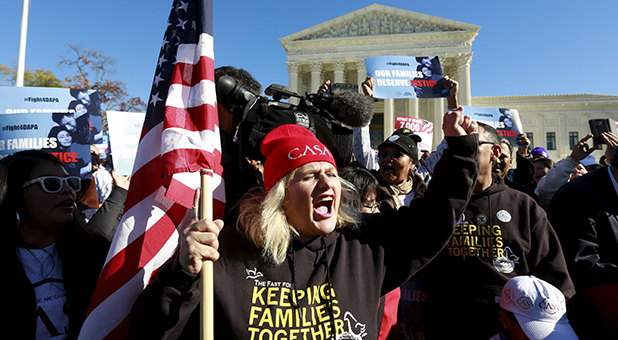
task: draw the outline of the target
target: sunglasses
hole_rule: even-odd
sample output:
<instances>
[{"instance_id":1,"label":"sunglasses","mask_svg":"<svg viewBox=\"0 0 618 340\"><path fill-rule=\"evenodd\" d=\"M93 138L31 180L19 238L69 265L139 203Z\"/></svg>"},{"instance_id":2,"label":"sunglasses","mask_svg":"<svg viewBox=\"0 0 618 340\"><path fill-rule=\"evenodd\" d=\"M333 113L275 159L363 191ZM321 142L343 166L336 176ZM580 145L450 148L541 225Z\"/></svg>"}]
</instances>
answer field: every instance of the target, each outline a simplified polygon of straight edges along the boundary
<instances>
[{"instance_id":1,"label":"sunglasses","mask_svg":"<svg viewBox=\"0 0 618 340\"><path fill-rule=\"evenodd\" d=\"M24 188L38 182L41 183L41 186L45 192L50 193L56 193L60 191L65 183L74 192L78 192L81 188L81 182L79 177L75 176L62 177L52 176L43 176L28 181L24 183L23 188Z\"/></svg>"},{"instance_id":2,"label":"sunglasses","mask_svg":"<svg viewBox=\"0 0 618 340\"><path fill-rule=\"evenodd\" d=\"M390 155L393 159L397 159L401 157L404 153L398 150L393 150L389 152L385 151L380 152L378 156L379 156L380 159L384 159L388 157Z\"/></svg>"}]
</instances>

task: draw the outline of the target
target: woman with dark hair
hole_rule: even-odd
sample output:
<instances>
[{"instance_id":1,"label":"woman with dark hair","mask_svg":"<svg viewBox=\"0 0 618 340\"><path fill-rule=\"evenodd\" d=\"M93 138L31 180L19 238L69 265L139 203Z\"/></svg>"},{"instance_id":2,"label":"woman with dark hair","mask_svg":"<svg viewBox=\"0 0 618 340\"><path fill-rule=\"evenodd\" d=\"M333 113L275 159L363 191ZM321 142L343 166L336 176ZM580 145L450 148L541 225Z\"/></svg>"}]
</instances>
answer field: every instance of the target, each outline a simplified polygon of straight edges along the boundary
<instances>
[{"instance_id":1,"label":"woman with dark hair","mask_svg":"<svg viewBox=\"0 0 618 340\"><path fill-rule=\"evenodd\" d=\"M94 109L90 105L85 103L84 100L78 100L76 101L70 101L68 109L70 110L74 110L77 124L77 132L80 136L81 140L85 140L82 136L87 134L89 143L93 144L100 143L103 137L103 132L98 125L102 124L95 124L96 120L101 121L100 113L97 115L93 114Z\"/></svg>"},{"instance_id":2,"label":"woman with dark hair","mask_svg":"<svg viewBox=\"0 0 618 340\"><path fill-rule=\"evenodd\" d=\"M416 69L419 76L415 79L424 80L433 80L437 82L432 86L414 86L417 98L435 98L447 96L449 92L449 90L445 88L445 77L440 65L439 59L436 57L416 57L416 60L419 64Z\"/></svg>"},{"instance_id":3,"label":"woman with dark hair","mask_svg":"<svg viewBox=\"0 0 618 340\"><path fill-rule=\"evenodd\" d=\"M398 208L401 206L408 206L412 199L423 197L427 187L420 175L414 172L415 167L419 165L418 154L418 148L417 144L421 141L420 137L407 128L402 128L397 130L388 138L378 146L378 158L379 170L374 172L379 181L381 186L386 190L393 199L396 205L392 208Z\"/></svg>"},{"instance_id":4,"label":"woman with dark hair","mask_svg":"<svg viewBox=\"0 0 618 340\"><path fill-rule=\"evenodd\" d=\"M510 130L512 130L514 124L512 118L506 115L502 115L499 119L499 122L502 124L501 129Z\"/></svg>"},{"instance_id":5,"label":"woman with dark hair","mask_svg":"<svg viewBox=\"0 0 618 340\"><path fill-rule=\"evenodd\" d=\"M0 252L4 261L3 278L0 282L0 291L5 292L0 300L0 327L7 332L14 332L14 338L27 339L76 339L84 319L110 244L114 221L108 214L105 220L98 219L86 226L83 219L76 215L76 192L80 190L80 179L75 176L69 176L62 163L51 154L38 150L28 150L15 153L0 160L0 217L3 222L3 235L0 239ZM118 214L118 208L106 212Z\"/></svg>"},{"instance_id":6,"label":"woman with dark hair","mask_svg":"<svg viewBox=\"0 0 618 340\"><path fill-rule=\"evenodd\" d=\"M533 161L534 171L534 176L533 174L534 181L538 184L541 179L546 176L550 169L552 169L555 167L555 163L551 159L542 157L538 158Z\"/></svg>"},{"instance_id":7,"label":"woman with dark hair","mask_svg":"<svg viewBox=\"0 0 618 340\"><path fill-rule=\"evenodd\" d=\"M87 110L89 114L97 116L101 116L100 101L99 92L95 91L89 94L89 90L83 89L70 89L70 93L72 97L81 102Z\"/></svg>"},{"instance_id":8,"label":"woman with dark hair","mask_svg":"<svg viewBox=\"0 0 618 340\"><path fill-rule=\"evenodd\" d=\"M380 211L380 204L383 194L382 188L376 178L366 169L361 166L350 165L339 171L339 176L343 179L351 183L355 187L359 194L361 204L360 209L363 213L376 213Z\"/></svg>"},{"instance_id":9,"label":"woman with dark hair","mask_svg":"<svg viewBox=\"0 0 618 340\"><path fill-rule=\"evenodd\" d=\"M69 112L73 112L74 118L74 128L67 127L71 133L75 142L82 144L92 144L93 142L92 134L90 128L90 124L88 111L85 105L80 101L76 100L70 102L68 108Z\"/></svg>"},{"instance_id":10,"label":"woman with dark hair","mask_svg":"<svg viewBox=\"0 0 618 340\"><path fill-rule=\"evenodd\" d=\"M68 152L72 144L73 139L69 131L63 126L53 126L48 134L48 138L55 138L56 142L56 147L48 151L50 152L54 151L63 152Z\"/></svg>"},{"instance_id":11,"label":"woman with dark hair","mask_svg":"<svg viewBox=\"0 0 618 340\"><path fill-rule=\"evenodd\" d=\"M48 138L55 138L57 147L44 150L50 153L77 153L72 143L73 139L72 134L63 126L53 126L48 134ZM72 154L69 158L70 162L63 163L66 167L70 174L78 176L83 179L90 179L91 165L90 161L86 162L83 158L74 158Z\"/></svg>"},{"instance_id":12,"label":"woman with dark hair","mask_svg":"<svg viewBox=\"0 0 618 340\"><path fill-rule=\"evenodd\" d=\"M417 67L417 71L420 71L426 79L437 79L431 76L443 76L440 65L439 60L435 57L416 57L416 61L420 64Z\"/></svg>"},{"instance_id":13,"label":"woman with dark hair","mask_svg":"<svg viewBox=\"0 0 618 340\"><path fill-rule=\"evenodd\" d=\"M449 146L434 173L435 180L424 198L415 201L409 206L379 214L359 214L356 196L349 183L339 177L335 161L330 151L307 129L298 125L279 126L267 134L260 148L266 160L264 167L265 192L247 197L241 203L239 218L235 226L223 226L223 222L193 219L182 234L178 253L160 269L156 277L137 299L130 318L132 339L193 339L199 332L200 273L203 260L214 260L214 332L219 339L377 339L378 299L402 284L427 263L442 249L453 232L454 226L470 198L478 167L476 124L457 111L448 113L444 119L444 129Z\"/></svg>"}]
</instances>

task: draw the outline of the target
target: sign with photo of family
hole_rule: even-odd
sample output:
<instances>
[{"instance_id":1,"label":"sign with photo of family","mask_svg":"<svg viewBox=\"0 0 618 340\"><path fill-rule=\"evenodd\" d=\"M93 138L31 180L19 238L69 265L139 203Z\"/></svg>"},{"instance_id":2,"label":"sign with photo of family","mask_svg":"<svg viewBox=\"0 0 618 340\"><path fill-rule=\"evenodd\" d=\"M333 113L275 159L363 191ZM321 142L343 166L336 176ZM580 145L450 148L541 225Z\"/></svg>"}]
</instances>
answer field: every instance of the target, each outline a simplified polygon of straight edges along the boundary
<instances>
[{"instance_id":1,"label":"sign with photo of family","mask_svg":"<svg viewBox=\"0 0 618 340\"><path fill-rule=\"evenodd\" d=\"M367 70L367 74L376 80L376 84L373 95L376 98L433 98L450 97L449 91L444 88L443 80L444 76L438 56L432 56L415 57L407 56L380 56L365 59L365 63Z\"/></svg>"},{"instance_id":2,"label":"sign with photo of family","mask_svg":"<svg viewBox=\"0 0 618 340\"><path fill-rule=\"evenodd\" d=\"M91 179L90 144L99 144L103 139L103 133L99 95L98 91L60 88L11 87L0 87L0 158L18 151L30 149L43 149L51 153L64 163L70 175L79 176L83 179Z\"/></svg>"},{"instance_id":3,"label":"sign with photo of family","mask_svg":"<svg viewBox=\"0 0 618 340\"><path fill-rule=\"evenodd\" d=\"M513 109L497 108L486 108L480 107L462 106L464 109L464 114L471 116L472 119L489 125L495 128L502 138L508 139L514 147L522 147L526 146L518 143L518 137L523 131L521 120L517 110Z\"/></svg>"}]
</instances>

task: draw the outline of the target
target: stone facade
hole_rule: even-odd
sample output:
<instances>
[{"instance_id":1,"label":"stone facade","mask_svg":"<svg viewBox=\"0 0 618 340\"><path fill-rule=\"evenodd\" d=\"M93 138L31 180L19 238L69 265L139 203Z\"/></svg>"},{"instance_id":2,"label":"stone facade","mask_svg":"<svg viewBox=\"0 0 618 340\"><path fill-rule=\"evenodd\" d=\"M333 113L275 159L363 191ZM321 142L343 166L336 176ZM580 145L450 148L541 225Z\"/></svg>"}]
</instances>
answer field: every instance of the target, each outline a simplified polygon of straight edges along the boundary
<instances>
[{"instance_id":1,"label":"stone facade","mask_svg":"<svg viewBox=\"0 0 618 340\"><path fill-rule=\"evenodd\" d=\"M326 79L336 83L360 84L367 75L364 58L386 55L438 56L446 75L459 81L461 85L460 101L464 105L470 105L470 65L472 57L471 47L480 27L468 24L390 7L375 4L280 39L288 55L289 86L298 93L315 92ZM446 99L385 99L376 101L376 116L371 126L377 141L381 141L393 131L395 114L423 118L430 121L440 121L446 106ZM438 132L434 139L438 144L442 137Z\"/></svg>"},{"instance_id":2,"label":"stone facade","mask_svg":"<svg viewBox=\"0 0 618 340\"><path fill-rule=\"evenodd\" d=\"M577 132L580 139L588 132L588 118L609 118L618 119L618 96L579 95L547 96L488 97L471 98L470 67L472 60L472 43L480 30L479 26L375 4L279 39L288 55L289 87L299 93L315 92L324 81L329 80L335 83L345 83L360 84L367 76L364 59L382 55L438 56L445 75L457 80L460 84L459 101L461 105L518 109L522 117L525 132L533 132L535 146L546 146L546 134L555 131L556 150L549 150L550 156L558 158L569 154L569 132ZM446 99L415 99L380 99L375 101L375 116L371 126L373 143L378 144L394 130L395 115L423 118L435 123L433 147L439 144L443 136L440 128L442 116L446 108ZM603 152L596 151L597 159Z\"/></svg>"}]
</instances>

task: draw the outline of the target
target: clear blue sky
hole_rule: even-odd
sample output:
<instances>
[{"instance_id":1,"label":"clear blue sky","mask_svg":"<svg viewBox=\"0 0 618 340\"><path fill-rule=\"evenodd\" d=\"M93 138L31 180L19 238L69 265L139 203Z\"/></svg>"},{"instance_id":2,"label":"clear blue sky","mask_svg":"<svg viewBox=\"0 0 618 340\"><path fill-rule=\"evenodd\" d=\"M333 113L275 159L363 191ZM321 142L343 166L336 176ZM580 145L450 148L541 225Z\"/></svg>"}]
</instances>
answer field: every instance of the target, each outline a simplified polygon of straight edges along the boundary
<instances>
[{"instance_id":1,"label":"clear blue sky","mask_svg":"<svg viewBox=\"0 0 618 340\"><path fill-rule=\"evenodd\" d=\"M618 1L609 0L573 1L569 0L527 1L415 1L381 1L385 5L482 26L472 48L474 54L471 68L472 96L573 94L584 93L618 95ZM76 73L71 69L57 67L61 56L68 55L67 43L80 44L85 48L100 50L118 61L116 78L125 82L130 95L148 98L163 34L172 0L108 0L104 1L48 0L31 0L26 57L26 66L50 70L61 78ZM214 11L215 66L231 65L248 69L265 87L272 83L287 85L286 54L278 39L375 3L371 1L249 1L215 0ZM3 33L3 49L0 55L0 64L9 66L17 61L22 7L22 0L4 1L0 15L0 28Z\"/></svg>"}]
</instances>

